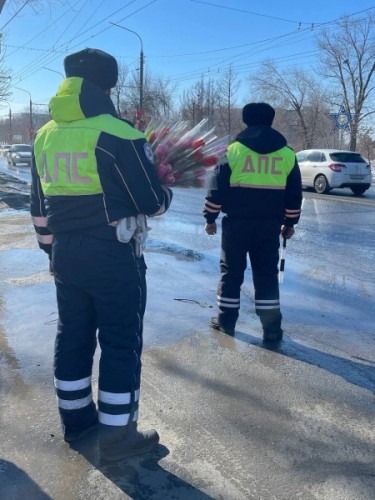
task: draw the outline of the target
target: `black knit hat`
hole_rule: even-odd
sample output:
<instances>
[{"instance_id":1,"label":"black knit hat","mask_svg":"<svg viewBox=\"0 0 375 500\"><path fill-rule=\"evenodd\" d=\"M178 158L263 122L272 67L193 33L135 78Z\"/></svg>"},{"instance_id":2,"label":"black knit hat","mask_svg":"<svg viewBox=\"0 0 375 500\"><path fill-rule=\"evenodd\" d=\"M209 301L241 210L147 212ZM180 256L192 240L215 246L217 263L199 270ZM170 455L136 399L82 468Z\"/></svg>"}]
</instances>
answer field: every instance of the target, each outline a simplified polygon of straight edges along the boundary
<instances>
[{"instance_id":1,"label":"black knit hat","mask_svg":"<svg viewBox=\"0 0 375 500\"><path fill-rule=\"evenodd\" d=\"M80 77L89 80L97 85L104 90L112 88L116 85L118 76L118 67L116 59L112 56L100 50L96 49L87 48L83 50L67 56L64 60L64 66L66 77Z\"/></svg>"},{"instance_id":2,"label":"black knit hat","mask_svg":"<svg viewBox=\"0 0 375 500\"><path fill-rule=\"evenodd\" d=\"M273 107L266 103L261 102L259 103L250 103L244 106L242 113L242 118L244 123L248 126L263 125L267 126L271 126L275 115L275 111Z\"/></svg>"}]
</instances>

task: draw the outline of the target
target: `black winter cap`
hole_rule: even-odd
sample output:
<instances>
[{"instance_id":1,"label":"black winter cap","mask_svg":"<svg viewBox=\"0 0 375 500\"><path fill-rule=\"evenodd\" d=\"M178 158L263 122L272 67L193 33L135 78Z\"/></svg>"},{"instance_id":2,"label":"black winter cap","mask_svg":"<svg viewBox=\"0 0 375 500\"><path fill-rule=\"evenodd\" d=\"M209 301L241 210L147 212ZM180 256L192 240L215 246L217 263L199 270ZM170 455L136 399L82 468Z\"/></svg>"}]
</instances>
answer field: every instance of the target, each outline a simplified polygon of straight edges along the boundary
<instances>
[{"instance_id":1,"label":"black winter cap","mask_svg":"<svg viewBox=\"0 0 375 500\"><path fill-rule=\"evenodd\" d=\"M80 77L89 80L97 85L104 90L112 88L116 85L118 76L118 67L116 59L107 53L97 49L86 48L86 49L80 51L67 56L64 60L64 66L66 77Z\"/></svg>"},{"instance_id":2,"label":"black winter cap","mask_svg":"<svg viewBox=\"0 0 375 500\"><path fill-rule=\"evenodd\" d=\"M273 107L266 103L261 102L259 103L250 103L244 106L242 113L242 118L244 123L248 126L263 125L267 126L271 126L275 115L275 111Z\"/></svg>"}]
</instances>

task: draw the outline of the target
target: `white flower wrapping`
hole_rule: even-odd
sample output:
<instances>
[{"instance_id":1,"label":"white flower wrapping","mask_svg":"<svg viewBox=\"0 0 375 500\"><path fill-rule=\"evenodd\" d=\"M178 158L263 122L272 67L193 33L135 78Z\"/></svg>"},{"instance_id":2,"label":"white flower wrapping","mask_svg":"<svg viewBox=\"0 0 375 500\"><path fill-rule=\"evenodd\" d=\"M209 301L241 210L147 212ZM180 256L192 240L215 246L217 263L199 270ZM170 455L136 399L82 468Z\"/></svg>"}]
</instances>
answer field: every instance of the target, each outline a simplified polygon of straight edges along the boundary
<instances>
[{"instance_id":1,"label":"white flower wrapping","mask_svg":"<svg viewBox=\"0 0 375 500\"><path fill-rule=\"evenodd\" d=\"M157 176L162 185L171 185L187 187L200 187L204 186L208 174L219 164L224 160L226 151L229 141L229 136L217 137L214 132L215 128L209 128L205 118L190 130L188 121L179 121L173 124L164 120L152 120L147 126L145 132L146 137L152 148Z\"/></svg>"}]
</instances>

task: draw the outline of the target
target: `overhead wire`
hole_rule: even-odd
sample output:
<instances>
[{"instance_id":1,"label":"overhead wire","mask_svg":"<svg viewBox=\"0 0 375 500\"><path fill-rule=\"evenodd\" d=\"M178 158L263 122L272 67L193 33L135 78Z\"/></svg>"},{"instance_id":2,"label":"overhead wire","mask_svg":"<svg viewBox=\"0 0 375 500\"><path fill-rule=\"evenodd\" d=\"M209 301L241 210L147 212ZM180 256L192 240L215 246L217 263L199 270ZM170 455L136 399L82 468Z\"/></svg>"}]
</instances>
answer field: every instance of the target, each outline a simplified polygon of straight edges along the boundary
<instances>
[{"instance_id":1,"label":"overhead wire","mask_svg":"<svg viewBox=\"0 0 375 500\"><path fill-rule=\"evenodd\" d=\"M225 63L229 62L231 63L237 59L235 58L243 57L241 58L252 56L255 52L255 50L258 55L262 46L266 46L261 51L272 49L275 45L267 46L267 44L271 42L274 43L279 40L286 37L290 37L292 35L299 34L300 32L293 31L286 34L273 37L267 39L254 42L248 45L253 45L252 52L247 51L247 52L235 55L229 58L223 59L207 68L207 67L195 70L195 73L205 71L211 71L216 68L225 65ZM187 75L192 72L185 72L180 74L173 78L173 80L181 79L185 79Z\"/></svg>"},{"instance_id":2,"label":"overhead wire","mask_svg":"<svg viewBox=\"0 0 375 500\"><path fill-rule=\"evenodd\" d=\"M74 12L72 8L73 20L73 22L69 23L68 28L66 27L62 27L60 34L61 35L58 35L54 42L54 47L72 27L75 21L77 21L79 17L79 15L82 11L84 7L87 3L87 0L81 0L83 4L79 8L78 5L79 1L74 5L77 5L78 10Z\"/></svg>"},{"instance_id":3,"label":"overhead wire","mask_svg":"<svg viewBox=\"0 0 375 500\"><path fill-rule=\"evenodd\" d=\"M127 4L117 9L107 16L106 16L79 34L79 36L83 36L86 33L90 31L108 19L117 14L138 0L130 0ZM21 76L23 72L28 73L29 69L28 68L42 62L42 65L48 64L53 61L49 60L47 61L43 59L43 63L40 58L38 58L28 63L25 67L24 67L19 70L13 77ZM64 52L70 50L65 48L73 41L78 37L74 37L69 40L61 44L61 45L56 48L60 49ZM54 52L56 49L51 49L50 52Z\"/></svg>"},{"instance_id":4,"label":"overhead wire","mask_svg":"<svg viewBox=\"0 0 375 500\"><path fill-rule=\"evenodd\" d=\"M229 10L232 10L253 15L274 19L301 25L306 24L310 26L315 24L321 25L321 22L311 22L292 20L268 15L245 10L227 6L220 5L205 1L201 0L189 0L195 3L204 4ZM341 18L345 17L349 17L371 10L375 9L375 6L372 6L352 14L348 15L341 16ZM336 21L340 19L339 17Z\"/></svg>"},{"instance_id":5,"label":"overhead wire","mask_svg":"<svg viewBox=\"0 0 375 500\"><path fill-rule=\"evenodd\" d=\"M17 77L21 73L19 72L25 71L37 64L40 63L44 65L45 58L51 53L51 50L58 54L60 51L53 49L49 49L43 50L44 54L38 56L34 59L28 63L20 70L13 75L13 78ZM45 36L47 31L51 28L57 23L61 21L62 18L71 13L69 10L65 10L60 16L52 22L48 24L45 28L35 35L32 39L25 43L24 48L25 50L29 50L28 44L35 39L42 35ZM66 23L63 27L63 31L70 25L70 19L68 19ZM15 51L8 56L10 57ZM40 52L43 49L39 49ZM79 3L77 1L76 5Z\"/></svg>"},{"instance_id":6,"label":"overhead wire","mask_svg":"<svg viewBox=\"0 0 375 500\"><path fill-rule=\"evenodd\" d=\"M239 48L247 46L252 46L257 45L258 47L262 44L269 42L275 41L295 34L299 35L303 32L307 30L307 28L291 32L285 34L259 41L251 42L247 44L243 44L239 46L228 47L221 49L216 49L212 51L204 51L204 53L214 53L220 50L231 50L234 48ZM195 71L195 73L199 73L199 75L204 71L211 71L217 66L221 66L226 63L228 59L223 59L225 60L221 60L217 64L210 67L201 68ZM45 51L48 53L44 56L48 58L51 56L55 59L60 55L66 51L62 50L58 51L59 50L54 49L54 54L50 55L50 51ZM176 76L172 80L184 79L186 74L191 75L191 72L189 71ZM233 61L241 56L244 57L248 55L248 52L245 53L234 56L229 60ZM32 75L34 72L34 67L35 61L29 64L29 66L32 64L33 68ZM28 66L27 66L21 70L27 72ZM37 62L42 63L43 59L39 58ZM16 73L14 77L21 75L21 73ZM31 75L26 75L23 79L25 78ZM65 47L63 43L61 47ZM44 62L43 64L48 64ZM201 54L202 52L197 53ZM260 50L258 48L256 50Z\"/></svg>"},{"instance_id":7,"label":"overhead wire","mask_svg":"<svg viewBox=\"0 0 375 500\"><path fill-rule=\"evenodd\" d=\"M58 22L65 16L69 13L68 11L64 11L60 16L36 34L29 40L22 45L24 46L14 46L13 48L19 49L32 50L42 50L47 51L50 49L39 49L35 48L29 49L28 44L35 40L36 39L40 36L45 34L49 29L51 27L57 23ZM14 51L9 54L6 55L10 57L17 51ZM8 45L9 47L13 47L10 45ZM6 44L3 45L8 46Z\"/></svg>"},{"instance_id":8,"label":"overhead wire","mask_svg":"<svg viewBox=\"0 0 375 500\"><path fill-rule=\"evenodd\" d=\"M273 19L291 23L296 24L312 24L310 23L304 22L288 19L275 16L268 15L236 8L235 7L225 6L217 4L210 2L199 0L189 0L192 2L220 8L228 10L231 10L243 13L247 13L253 15L261 17Z\"/></svg>"},{"instance_id":9,"label":"overhead wire","mask_svg":"<svg viewBox=\"0 0 375 500\"><path fill-rule=\"evenodd\" d=\"M79 33L90 21L101 7L106 0L102 0L98 6L94 9L92 9L92 12L90 16L88 16L84 22L80 27L77 33ZM85 3L85 8L87 4L90 0L86 0Z\"/></svg>"},{"instance_id":10,"label":"overhead wire","mask_svg":"<svg viewBox=\"0 0 375 500\"><path fill-rule=\"evenodd\" d=\"M207 66L199 68L193 71L194 72L188 71L179 74L172 78L172 81L184 81L187 79L201 78L203 74L211 73L214 69L219 67L228 62L228 60L232 63L235 59L241 56L245 57L245 54L250 55L247 53L243 53L229 57L231 58L222 59L218 62L208 67ZM276 40L287 37L297 36L301 33L311 32L310 28L306 27L289 33L268 39L251 43L251 45L259 44L263 44L269 41L275 42ZM334 25L341 17L315 25L314 32L330 25ZM352 17L370 10L374 9L375 7L361 10L343 17ZM262 52L272 49L274 45L263 49ZM286 41L284 45L291 43ZM255 49L259 53L259 49ZM276 46L279 47L280 43Z\"/></svg>"},{"instance_id":11,"label":"overhead wire","mask_svg":"<svg viewBox=\"0 0 375 500\"><path fill-rule=\"evenodd\" d=\"M307 26L286 34L277 36L267 40L252 42L231 47L226 47L209 51L201 51L193 53L162 56L157 57L178 57L208 54L212 54L258 44L257 53L259 53L260 44L274 43L277 40L290 37L290 40L285 40L284 45L291 43L296 43L292 38L311 31L311 26L314 25L314 31L327 27L331 24L336 22L343 17L351 17L369 11L375 7L371 7L339 18L322 23L317 24L304 22ZM221 60L215 64L176 75L171 80L176 82L200 78L203 73L207 73L214 72L215 68L220 68L226 63L240 60L246 57L250 57L254 54L248 52L244 52ZM52 54L49 54L50 59L48 63L42 64L48 64L56 59L63 53L65 53L88 40L94 38L112 27L107 27L89 37L73 47L69 47L69 43L73 41L73 38L55 48ZM83 35L128 6L135 1L129 3L82 32L79 36ZM41 69L33 67L33 71L29 72L23 68L19 74L25 79ZM155 2L157 0L153 0L136 11L122 18L117 22L121 22L125 19L131 16ZM252 61L238 66L238 70L245 71L246 68L260 63ZM265 46L261 51L271 50L274 45L269 47ZM288 56L275 59L282 61ZM197 2L195 3L203 3L218 6L207 2ZM279 18L279 19L290 22L295 21ZM250 14L258 14L246 11ZM305 55L302 51L301 56ZM307 56L312 58L312 55ZM149 56L150 60L153 57ZM293 55L288 57L294 57Z\"/></svg>"},{"instance_id":12,"label":"overhead wire","mask_svg":"<svg viewBox=\"0 0 375 500\"><path fill-rule=\"evenodd\" d=\"M91 29L99 24L103 21L109 18L109 17L114 14L110 14L112 15L108 16L101 21L90 28ZM351 15L355 15L357 14L371 9L364 9L364 10L357 12ZM225 50L228 48L223 48L225 49L216 49L213 51L221 50ZM124 7L120 9L114 12L116 13L123 9ZM199 52L197 53L191 53L191 55L197 54L201 53ZM69 40L67 43L71 42L73 40ZM82 34L88 31L86 29L86 31L82 33ZM130 5L131 2L126 6ZM124 19L123 17L123 19L118 22L120 22ZM246 46L246 44L242 44L245 46ZM184 56L182 55L184 54L180 55L178 56ZM97 34L93 35L96 36L97 36ZM101 33L100 31L99 35ZM309 24L311 23L306 23ZM153 3L152 1L151 3ZM141 10L140 8L139 10Z\"/></svg>"},{"instance_id":13,"label":"overhead wire","mask_svg":"<svg viewBox=\"0 0 375 500\"><path fill-rule=\"evenodd\" d=\"M31 0L26 0L25 2L14 14L0 29L0 32L18 15L29 2Z\"/></svg>"},{"instance_id":14,"label":"overhead wire","mask_svg":"<svg viewBox=\"0 0 375 500\"><path fill-rule=\"evenodd\" d=\"M110 25L86 39L72 46L67 45L75 39L72 39L58 47L64 50L62 51L65 53L79 46L85 42L114 27ZM22 71L18 74L22 76L19 81L23 80L29 77L34 74L41 69L44 65L52 62L57 59L58 56L52 55L50 60L48 62L44 62L42 66L37 68L32 71L27 72L27 69L25 75L22 75ZM84 31L81 35L89 31L94 27L103 22L136 1L137 0L132 0L125 6L124 6L97 23L92 27ZM124 17L117 22L120 22L130 17L152 4L158 0L152 0L137 10Z\"/></svg>"}]
</instances>

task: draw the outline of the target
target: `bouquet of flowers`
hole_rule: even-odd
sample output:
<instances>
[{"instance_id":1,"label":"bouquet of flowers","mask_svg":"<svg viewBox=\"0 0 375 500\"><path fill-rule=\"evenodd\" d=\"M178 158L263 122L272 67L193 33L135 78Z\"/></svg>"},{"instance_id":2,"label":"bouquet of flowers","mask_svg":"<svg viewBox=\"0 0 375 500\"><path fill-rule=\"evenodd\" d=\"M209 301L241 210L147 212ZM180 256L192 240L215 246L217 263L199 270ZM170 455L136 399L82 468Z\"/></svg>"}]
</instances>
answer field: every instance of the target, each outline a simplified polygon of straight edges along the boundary
<instances>
[{"instance_id":1,"label":"bouquet of flowers","mask_svg":"<svg viewBox=\"0 0 375 500\"><path fill-rule=\"evenodd\" d=\"M219 138L214 134L214 128L209 128L207 124L208 120L204 119L191 129L188 121L182 121L172 123L161 120L153 120L146 126L145 135L153 150L157 175L161 184L188 187L203 187L207 176L224 158L229 139L229 135Z\"/></svg>"}]
</instances>

